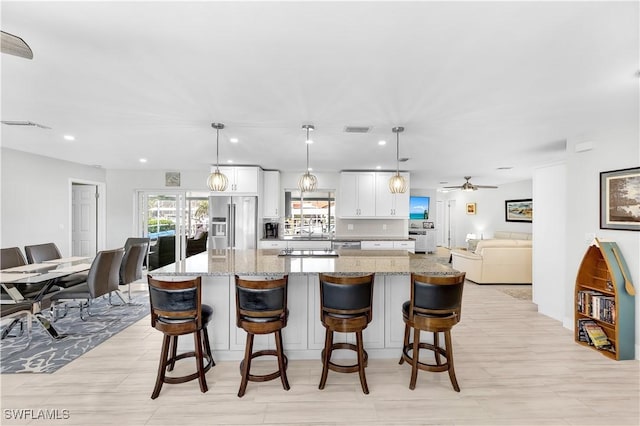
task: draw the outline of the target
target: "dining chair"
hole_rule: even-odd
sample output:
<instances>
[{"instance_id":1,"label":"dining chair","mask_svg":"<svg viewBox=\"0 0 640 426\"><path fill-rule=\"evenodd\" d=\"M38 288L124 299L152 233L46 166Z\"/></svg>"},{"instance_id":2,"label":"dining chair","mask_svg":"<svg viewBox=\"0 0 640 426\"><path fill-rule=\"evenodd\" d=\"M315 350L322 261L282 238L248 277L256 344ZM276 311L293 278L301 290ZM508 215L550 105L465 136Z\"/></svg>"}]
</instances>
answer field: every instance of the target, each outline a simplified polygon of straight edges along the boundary
<instances>
[{"instance_id":1,"label":"dining chair","mask_svg":"<svg viewBox=\"0 0 640 426\"><path fill-rule=\"evenodd\" d=\"M28 263L33 264L42 263L51 260L61 259L62 256L60 251L55 243L51 242L52 243L47 243L25 246L25 251ZM61 287L68 288L82 283L87 280L87 272L79 272L59 279L56 284Z\"/></svg>"},{"instance_id":2,"label":"dining chair","mask_svg":"<svg viewBox=\"0 0 640 426\"><path fill-rule=\"evenodd\" d=\"M0 248L0 268L2 270L26 265L27 261L19 247ZM50 283L47 282L41 282L43 283L23 284L21 286L20 293L26 298L28 299L39 294L44 287ZM3 287L0 298L3 300L13 300L6 292ZM56 291L60 288L56 286L46 290L49 292Z\"/></svg>"},{"instance_id":3,"label":"dining chair","mask_svg":"<svg viewBox=\"0 0 640 426\"><path fill-rule=\"evenodd\" d=\"M147 254L149 241L148 243L148 238L146 242L125 244L125 249L119 272L119 286L127 286L127 297L128 301L124 300L118 291L116 293L125 304L132 304L131 291L131 284L143 277L143 264Z\"/></svg>"},{"instance_id":4,"label":"dining chair","mask_svg":"<svg viewBox=\"0 0 640 426\"><path fill-rule=\"evenodd\" d=\"M88 273L86 282L59 291L51 296L53 319L55 322L58 318L58 306L62 301L79 300L80 317L83 321L87 320L86 316L91 316L91 306L93 301L97 298L111 293L119 289L119 274L120 268L124 254L124 248L117 248L119 249L99 251L92 263ZM68 305L65 303L65 315L66 315Z\"/></svg>"}]
</instances>

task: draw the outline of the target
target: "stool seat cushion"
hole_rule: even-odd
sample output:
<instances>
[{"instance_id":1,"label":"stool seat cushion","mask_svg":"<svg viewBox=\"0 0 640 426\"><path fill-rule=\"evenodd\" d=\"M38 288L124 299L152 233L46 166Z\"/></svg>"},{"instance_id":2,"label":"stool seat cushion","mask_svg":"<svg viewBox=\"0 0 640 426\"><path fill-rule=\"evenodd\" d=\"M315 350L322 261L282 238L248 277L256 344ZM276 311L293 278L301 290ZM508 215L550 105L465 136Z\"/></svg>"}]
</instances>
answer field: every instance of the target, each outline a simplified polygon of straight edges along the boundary
<instances>
[{"instance_id":1,"label":"stool seat cushion","mask_svg":"<svg viewBox=\"0 0 640 426\"><path fill-rule=\"evenodd\" d=\"M326 312L325 316L330 317L341 319L349 319L361 317L365 316L367 315L362 313L352 314L342 314Z\"/></svg>"},{"instance_id":2,"label":"stool seat cushion","mask_svg":"<svg viewBox=\"0 0 640 426\"><path fill-rule=\"evenodd\" d=\"M208 324L213 316L213 309L211 306L204 304L201 305L202 321L202 325L205 326ZM194 318L174 318L158 317L157 321L167 324L178 324L192 321Z\"/></svg>"},{"instance_id":3,"label":"stool seat cushion","mask_svg":"<svg viewBox=\"0 0 640 426\"><path fill-rule=\"evenodd\" d=\"M245 315L240 315L240 319L244 321L256 323L265 323L279 321L281 320L280 316L260 317L251 316ZM289 312L288 307L286 310L286 316L288 319Z\"/></svg>"}]
</instances>

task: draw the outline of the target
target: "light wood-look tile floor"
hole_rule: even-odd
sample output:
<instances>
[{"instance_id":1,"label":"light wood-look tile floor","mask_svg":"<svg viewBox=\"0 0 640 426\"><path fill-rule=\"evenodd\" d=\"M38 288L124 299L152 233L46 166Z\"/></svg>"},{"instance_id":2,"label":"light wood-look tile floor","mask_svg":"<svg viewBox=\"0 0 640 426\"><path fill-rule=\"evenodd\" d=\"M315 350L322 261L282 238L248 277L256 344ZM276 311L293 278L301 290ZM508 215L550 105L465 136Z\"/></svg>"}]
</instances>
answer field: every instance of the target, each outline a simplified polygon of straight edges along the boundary
<instances>
[{"instance_id":1,"label":"light wood-look tile floor","mask_svg":"<svg viewBox=\"0 0 640 426\"><path fill-rule=\"evenodd\" d=\"M409 391L410 367L398 364L398 359L370 360L367 373L370 395L362 394L357 374L339 374L331 371L324 391L317 389L321 371L320 361L290 361L288 371L291 391L283 391L279 380L265 383L250 383L243 399L236 397L240 380L238 362L220 362L207 373L209 392L201 394L197 382L164 386L158 400L149 399L155 379L162 335L150 327L147 317L53 374L6 374L1 376L2 424L65 425L201 425L224 424L261 425L600 425L639 425L639 361L616 362L573 342L573 334L558 322L537 313L534 303L513 298L490 286L480 286L469 283L465 287L462 320L453 330L456 371L461 393L453 391L446 373L419 372L417 388ZM17 409L58 410L61 415L68 413L68 419L19 421L11 418L11 410Z\"/></svg>"}]
</instances>

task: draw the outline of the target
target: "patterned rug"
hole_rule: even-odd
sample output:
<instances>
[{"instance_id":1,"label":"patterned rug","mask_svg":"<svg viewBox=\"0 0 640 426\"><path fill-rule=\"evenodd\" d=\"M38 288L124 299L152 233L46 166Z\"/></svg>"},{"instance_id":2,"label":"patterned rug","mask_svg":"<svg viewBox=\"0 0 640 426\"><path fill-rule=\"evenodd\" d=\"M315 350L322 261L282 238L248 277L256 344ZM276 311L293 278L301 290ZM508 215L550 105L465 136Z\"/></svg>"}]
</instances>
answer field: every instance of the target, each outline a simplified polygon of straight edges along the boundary
<instances>
[{"instance_id":1,"label":"patterned rug","mask_svg":"<svg viewBox=\"0 0 640 426\"><path fill-rule=\"evenodd\" d=\"M517 285L511 288L509 287L498 288L497 290L517 299L529 301L533 300L532 299L532 285Z\"/></svg>"},{"instance_id":2,"label":"patterned rug","mask_svg":"<svg viewBox=\"0 0 640 426\"><path fill-rule=\"evenodd\" d=\"M109 306L107 297L96 300L92 307L92 316L85 321L80 320L78 309L70 309L66 317L60 319L53 324L57 331L68 336L61 340L53 340L35 320L32 325L31 339L29 340L26 332L20 337L7 337L0 342L0 373L51 373L82 355L149 314L149 305L148 294L143 293L134 297L132 302L140 305ZM113 303L123 303L115 295L112 299ZM11 334L16 334L20 327L16 326Z\"/></svg>"}]
</instances>

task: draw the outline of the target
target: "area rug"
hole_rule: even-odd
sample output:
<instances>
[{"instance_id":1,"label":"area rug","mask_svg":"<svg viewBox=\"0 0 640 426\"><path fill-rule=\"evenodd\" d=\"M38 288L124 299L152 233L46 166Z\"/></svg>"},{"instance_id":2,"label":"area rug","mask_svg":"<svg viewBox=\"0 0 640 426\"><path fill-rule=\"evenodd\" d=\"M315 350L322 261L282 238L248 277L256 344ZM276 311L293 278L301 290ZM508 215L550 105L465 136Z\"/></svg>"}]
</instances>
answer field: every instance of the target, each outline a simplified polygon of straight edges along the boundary
<instances>
[{"instance_id":1,"label":"area rug","mask_svg":"<svg viewBox=\"0 0 640 426\"><path fill-rule=\"evenodd\" d=\"M96 300L92 307L92 316L85 321L80 320L78 309L70 309L66 317L60 319L53 324L60 334L64 334L68 336L61 340L53 340L35 320L32 326L31 340L28 340L26 331L21 337L7 337L0 342L0 373L52 373L82 355L149 314L149 305L148 294L142 293L133 298L133 305L109 306L107 297ZM116 297L112 297L113 303L123 303Z\"/></svg>"},{"instance_id":2,"label":"area rug","mask_svg":"<svg viewBox=\"0 0 640 426\"><path fill-rule=\"evenodd\" d=\"M525 286L508 287L498 288L497 290L517 299L529 301L533 300L532 299L532 288L530 284Z\"/></svg>"}]
</instances>

